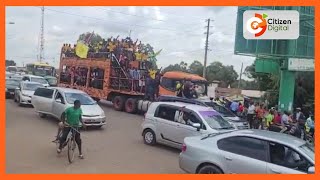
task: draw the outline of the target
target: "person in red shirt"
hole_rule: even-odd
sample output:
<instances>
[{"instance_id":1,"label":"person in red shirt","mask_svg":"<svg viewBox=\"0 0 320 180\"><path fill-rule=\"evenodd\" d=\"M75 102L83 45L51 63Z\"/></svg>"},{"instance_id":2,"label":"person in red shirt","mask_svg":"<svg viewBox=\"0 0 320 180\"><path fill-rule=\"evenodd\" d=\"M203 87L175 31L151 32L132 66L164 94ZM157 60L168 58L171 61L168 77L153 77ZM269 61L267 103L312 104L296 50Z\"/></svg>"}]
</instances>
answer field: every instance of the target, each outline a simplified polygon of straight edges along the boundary
<instances>
[{"instance_id":1,"label":"person in red shirt","mask_svg":"<svg viewBox=\"0 0 320 180\"><path fill-rule=\"evenodd\" d=\"M276 110L274 110L274 121L273 119L274 124L281 124L281 117L280 113Z\"/></svg>"},{"instance_id":2,"label":"person in red shirt","mask_svg":"<svg viewBox=\"0 0 320 180\"><path fill-rule=\"evenodd\" d=\"M241 102L239 102L238 115L238 116L242 116L243 110L244 112L244 107Z\"/></svg>"}]
</instances>

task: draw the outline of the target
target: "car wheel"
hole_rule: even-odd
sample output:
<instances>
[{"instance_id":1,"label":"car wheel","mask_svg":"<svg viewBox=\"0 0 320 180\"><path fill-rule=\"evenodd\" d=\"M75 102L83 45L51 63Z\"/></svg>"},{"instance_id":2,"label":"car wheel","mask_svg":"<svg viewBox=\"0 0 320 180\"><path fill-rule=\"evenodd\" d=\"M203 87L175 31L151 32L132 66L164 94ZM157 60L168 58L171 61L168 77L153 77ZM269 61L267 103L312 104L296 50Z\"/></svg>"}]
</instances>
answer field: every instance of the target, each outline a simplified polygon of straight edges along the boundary
<instances>
[{"instance_id":1,"label":"car wheel","mask_svg":"<svg viewBox=\"0 0 320 180\"><path fill-rule=\"evenodd\" d=\"M198 174L223 174L223 172L217 167L213 165L205 165L199 169Z\"/></svg>"},{"instance_id":2,"label":"car wheel","mask_svg":"<svg viewBox=\"0 0 320 180\"><path fill-rule=\"evenodd\" d=\"M136 113L137 109L137 100L133 98L128 98L125 103L125 111L129 113L133 113L132 114Z\"/></svg>"},{"instance_id":3,"label":"car wheel","mask_svg":"<svg viewBox=\"0 0 320 180\"><path fill-rule=\"evenodd\" d=\"M120 96L116 96L113 100L113 105L114 109L118 111L122 111L124 109L125 99L124 97Z\"/></svg>"},{"instance_id":4,"label":"car wheel","mask_svg":"<svg viewBox=\"0 0 320 180\"><path fill-rule=\"evenodd\" d=\"M148 145L155 145L156 143L156 137L154 132L150 129L146 129L143 133L143 135L144 143Z\"/></svg>"},{"instance_id":5,"label":"car wheel","mask_svg":"<svg viewBox=\"0 0 320 180\"><path fill-rule=\"evenodd\" d=\"M46 118L47 115L43 113L39 113L39 116L42 118Z\"/></svg>"}]
</instances>

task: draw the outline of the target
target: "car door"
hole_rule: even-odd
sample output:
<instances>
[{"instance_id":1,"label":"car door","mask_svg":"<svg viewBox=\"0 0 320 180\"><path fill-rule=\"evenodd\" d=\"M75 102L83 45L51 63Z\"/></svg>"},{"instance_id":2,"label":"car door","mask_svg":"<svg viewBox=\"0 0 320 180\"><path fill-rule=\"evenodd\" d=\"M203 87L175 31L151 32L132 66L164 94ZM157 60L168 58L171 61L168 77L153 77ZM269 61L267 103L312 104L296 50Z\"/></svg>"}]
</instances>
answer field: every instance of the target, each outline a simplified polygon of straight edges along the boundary
<instances>
[{"instance_id":1,"label":"car door","mask_svg":"<svg viewBox=\"0 0 320 180\"><path fill-rule=\"evenodd\" d=\"M261 140L249 137L241 136L236 136L234 137L230 137L222 139L218 141L218 147L221 151L221 155L223 159L227 172L225 173L238 174L267 174L267 143Z\"/></svg>"},{"instance_id":2,"label":"car door","mask_svg":"<svg viewBox=\"0 0 320 180\"><path fill-rule=\"evenodd\" d=\"M195 112L186 109L184 110L178 111L178 119L180 119L182 120L178 122L180 122L177 126L177 130L175 131L176 141L180 144L182 144L184 142L184 138L186 137L193 136L197 136L205 133L206 131L205 125L204 125L199 117ZM197 123L200 124L200 129L198 129L192 126L193 123ZM186 121L183 123L181 123L184 119L183 115L184 117L185 115Z\"/></svg>"},{"instance_id":3,"label":"car door","mask_svg":"<svg viewBox=\"0 0 320 180\"><path fill-rule=\"evenodd\" d=\"M62 114L66 108L67 107L65 97L64 98L63 93L57 90L54 95L54 98L52 102L52 113L55 117L60 119Z\"/></svg>"},{"instance_id":4,"label":"car door","mask_svg":"<svg viewBox=\"0 0 320 180\"><path fill-rule=\"evenodd\" d=\"M176 133L178 129L178 123L174 121L175 116L176 112L178 109L177 107L165 105L160 105L157 109L155 113L155 118L157 122L157 126L159 130L161 138L162 139L169 142L176 144L180 144L179 143L177 140Z\"/></svg>"},{"instance_id":5,"label":"car door","mask_svg":"<svg viewBox=\"0 0 320 180\"><path fill-rule=\"evenodd\" d=\"M296 151L291 148L281 144L277 143L270 142L269 145L269 161L267 164L267 173L270 174L305 174L308 172L308 168L314 166L313 164L308 161L305 157Z\"/></svg>"},{"instance_id":6,"label":"car door","mask_svg":"<svg viewBox=\"0 0 320 180\"><path fill-rule=\"evenodd\" d=\"M42 88L38 88L35 92L33 97L32 98L32 103L36 110L41 112L51 114L52 112L53 99L54 89Z\"/></svg>"}]
</instances>

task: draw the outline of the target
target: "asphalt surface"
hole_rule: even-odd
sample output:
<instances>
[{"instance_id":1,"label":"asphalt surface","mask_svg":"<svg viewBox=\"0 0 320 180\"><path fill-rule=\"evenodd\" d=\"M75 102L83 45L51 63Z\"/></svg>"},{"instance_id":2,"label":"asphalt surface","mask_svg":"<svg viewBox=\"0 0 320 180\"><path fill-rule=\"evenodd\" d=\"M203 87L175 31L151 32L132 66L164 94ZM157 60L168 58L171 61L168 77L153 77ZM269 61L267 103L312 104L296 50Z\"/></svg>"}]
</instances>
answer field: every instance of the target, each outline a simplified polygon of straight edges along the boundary
<instances>
[{"instance_id":1,"label":"asphalt surface","mask_svg":"<svg viewBox=\"0 0 320 180\"><path fill-rule=\"evenodd\" d=\"M172 148L159 145L155 146L149 146L144 144L141 134L141 124L143 120L141 115L134 115L123 112L118 112L113 110L110 104L106 103L100 103L107 116L107 125L99 129L94 129L90 128L85 131L82 131L81 136L83 143L83 153L86 159L80 159L76 157L73 163L69 164L67 157L67 152L65 148L60 155L56 154L56 146L52 141L57 132L57 125L58 121L52 117L48 117L44 119L40 118L32 107L19 107L11 98L6 101L6 173L11 174L31 173L38 174L56 173L69 174L96 174L138 174L176 174L185 173L179 168L178 161L178 156L180 151ZM78 150L75 154L78 155Z\"/></svg>"}]
</instances>

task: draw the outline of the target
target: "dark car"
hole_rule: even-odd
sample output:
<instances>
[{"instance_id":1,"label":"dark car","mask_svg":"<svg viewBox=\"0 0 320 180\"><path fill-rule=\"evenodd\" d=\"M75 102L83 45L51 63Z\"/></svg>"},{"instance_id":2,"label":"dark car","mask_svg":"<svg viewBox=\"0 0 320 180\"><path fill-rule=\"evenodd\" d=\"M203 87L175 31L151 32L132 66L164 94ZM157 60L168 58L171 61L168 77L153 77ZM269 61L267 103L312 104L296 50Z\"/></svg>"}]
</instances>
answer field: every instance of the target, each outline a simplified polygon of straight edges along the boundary
<instances>
[{"instance_id":1,"label":"dark car","mask_svg":"<svg viewBox=\"0 0 320 180\"><path fill-rule=\"evenodd\" d=\"M6 98L13 98L14 96L15 89L19 86L19 82L20 82L19 80L10 78L6 78Z\"/></svg>"}]
</instances>

